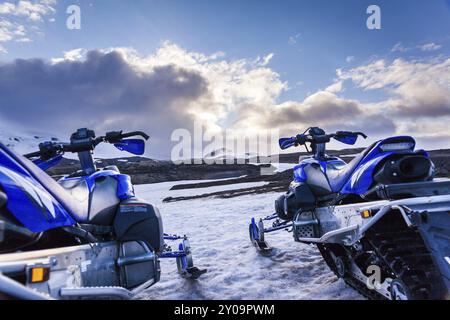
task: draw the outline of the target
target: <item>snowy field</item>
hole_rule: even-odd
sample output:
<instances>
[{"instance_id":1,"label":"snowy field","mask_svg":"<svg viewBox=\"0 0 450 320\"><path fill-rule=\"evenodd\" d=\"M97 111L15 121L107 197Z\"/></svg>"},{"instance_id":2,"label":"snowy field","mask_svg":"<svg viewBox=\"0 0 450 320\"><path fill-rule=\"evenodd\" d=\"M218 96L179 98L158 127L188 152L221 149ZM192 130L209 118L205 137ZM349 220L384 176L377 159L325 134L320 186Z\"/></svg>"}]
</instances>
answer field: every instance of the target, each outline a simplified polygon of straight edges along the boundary
<instances>
[{"instance_id":1,"label":"snowy field","mask_svg":"<svg viewBox=\"0 0 450 320\"><path fill-rule=\"evenodd\" d=\"M162 200L166 197L190 196L218 191L259 186L265 183L250 183L195 189L168 191L173 185L200 181L179 181L135 186L137 196L158 206L162 214L165 232L171 233L186 234L190 237L195 265L201 268L207 268L209 272L196 281L182 279L177 274L175 260L163 259L161 263L162 271L161 281L139 296L139 299L159 299L163 300L174 299L238 299L251 300L274 299L362 299L362 297L334 276L323 261L316 247L295 243L292 238L292 234L285 231L268 235L267 240L275 249L270 257L259 256L248 238L248 222L252 216L259 217L273 213L273 203L278 194L274 193L244 196L230 199L208 198L162 204ZM172 247L176 249L177 241Z\"/></svg>"}]
</instances>

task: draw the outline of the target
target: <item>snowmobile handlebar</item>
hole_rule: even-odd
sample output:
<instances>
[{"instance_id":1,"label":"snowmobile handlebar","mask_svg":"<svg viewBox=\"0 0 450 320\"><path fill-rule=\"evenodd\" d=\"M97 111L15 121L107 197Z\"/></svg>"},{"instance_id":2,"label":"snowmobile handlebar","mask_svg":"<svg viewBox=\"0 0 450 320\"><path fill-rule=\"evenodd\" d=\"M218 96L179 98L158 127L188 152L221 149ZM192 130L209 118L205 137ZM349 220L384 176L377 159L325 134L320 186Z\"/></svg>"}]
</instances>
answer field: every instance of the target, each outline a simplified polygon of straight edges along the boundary
<instances>
[{"instance_id":1,"label":"snowmobile handlebar","mask_svg":"<svg viewBox=\"0 0 450 320\"><path fill-rule=\"evenodd\" d=\"M324 130L316 127L311 127L313 128L308 128L305 132L294 137L288 138L281 138L279 141L280 148L284 150L294 146L305 145L309 142L315 150L314 146L329 143L331 140L333 138L343 143L352 145L356 143L357 138L360 136L366 139L367 135L361 132L343 131L338 131L335 133L330 134L326 134Z\"/></svg>"},{"instance_id":2,"label":"snowmobile handlebar","mask_svg":"<svg viewBox=\"0 0 450 320\"><path fill-rule=\"evenodd\" d=\"M66 152L77 153L94 150L100 143L104 143L117 144L122 142L126 138L139 136L146 140L150 138L147 134L141 131L136 131L127 133L123 133L123 131L114 131L108 132L103 136L95 137L94 131L86 129L80 129L73 133L69 143L58 142L50 141L39 144L39 151L23 155L27 158L32 158L39 157L43 160L47 160Z\"/></svg>"},{"instance_id":3,"label":"snowmobile handlebar","mask_svg":"<svg viewBox=\"0 0 450 320\"><path fill-rule=\"evenodd\" d=\"M123 131L114 131L110 132L107 132L105 136L96 138L102 140L99 142L105 142L112 143L112 144L120 142L125 138L139 136L146 140L150 138L147 134L141 131L137 131L126 133L121 132Z\"/></svg>"}]
</instances>

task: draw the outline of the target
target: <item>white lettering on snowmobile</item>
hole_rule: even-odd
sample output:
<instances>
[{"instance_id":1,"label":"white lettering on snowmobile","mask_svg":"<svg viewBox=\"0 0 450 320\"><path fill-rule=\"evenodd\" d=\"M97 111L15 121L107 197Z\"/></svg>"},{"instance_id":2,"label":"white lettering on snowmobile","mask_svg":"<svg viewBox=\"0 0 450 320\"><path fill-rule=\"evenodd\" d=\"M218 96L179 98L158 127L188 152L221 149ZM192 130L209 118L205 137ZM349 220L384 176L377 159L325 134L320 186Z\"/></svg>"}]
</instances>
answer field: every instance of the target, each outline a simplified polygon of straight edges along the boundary
<instances>
[{"instance_id":1,"label":"white lettering on snowmobile","mask_svg":"<svg viewBox=\"0 0 450 320\"><path fill-rule=\"evenodd\" d=\"M445 259L450 266L450 257L445 257Z\"/></svg>"}]
</instances>

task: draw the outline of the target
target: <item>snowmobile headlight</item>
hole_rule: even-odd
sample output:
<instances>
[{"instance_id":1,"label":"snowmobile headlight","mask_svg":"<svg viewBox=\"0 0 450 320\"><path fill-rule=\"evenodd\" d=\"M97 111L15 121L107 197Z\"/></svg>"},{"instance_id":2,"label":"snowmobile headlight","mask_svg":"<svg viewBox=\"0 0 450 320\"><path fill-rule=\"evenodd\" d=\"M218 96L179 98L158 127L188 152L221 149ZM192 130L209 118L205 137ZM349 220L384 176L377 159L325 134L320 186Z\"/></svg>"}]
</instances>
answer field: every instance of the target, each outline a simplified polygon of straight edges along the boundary
<instances>
[{"instance_id":1,"label":"snowmobile headlight","mask_svg":"<svg viewBox=\"0 0 450 320\"><path fill-rule=\"evenodd\" d=\"M414 143L410 142L401 142L397 143L392 143L384 144L380 146L380 149L385 152L392 151L408 150L412 150L414 147Z\"/></svg>"}]
</instances>

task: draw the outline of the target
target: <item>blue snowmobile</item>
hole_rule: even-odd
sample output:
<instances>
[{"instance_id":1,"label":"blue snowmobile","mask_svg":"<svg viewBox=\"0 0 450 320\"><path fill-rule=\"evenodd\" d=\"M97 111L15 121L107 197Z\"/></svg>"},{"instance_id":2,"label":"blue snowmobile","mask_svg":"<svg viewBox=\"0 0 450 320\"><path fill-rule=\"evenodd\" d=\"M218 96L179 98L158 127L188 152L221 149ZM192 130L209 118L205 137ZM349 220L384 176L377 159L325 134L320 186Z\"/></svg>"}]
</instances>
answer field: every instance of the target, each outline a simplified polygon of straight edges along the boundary
<instances>
[{"instance_id":1,"label":"blue snowmobile","mask_svg":"<svg viewBox=\"0 0 450 320\"><path fill-rule=\"evenodd\" d=\"M195 279L206 271L194 267L188 237L164 234L161 216L156 207L136 197L130 177L120 173L116 165L99 169L95 166L93 151L100 143L110 143L120 150L142 156L149 136L142 132L124 133L120 131L110 132L103 136L96 136L93 130L80 129L71 135L69 144L53 141L40 144L39 151L22 157L0 143L0 298L40 299L130 299L160 280L160 258L175 258L179 272L183 277ZM44 171L58 164L66 152L78 154L82 169L62 178L57 182ZM176 250L172 250L164 241L181 241Z\"/></svg>"},{"instance_id":2,"label":"blue snowmobile","mask_svg":"<svg viewBox=\"0 0 450 320\"><path fill-rule=\"evenodd\" d=\"M435 171L434 165L425 151L415 149L415 140L408 136L391 137L374 143L357 155L348 163L337 157L326 155L326 145L332 139L353 146L359 137L367 138L364 133L343 131L330 134L319 128L313 127L294 137L280 139L279 143L282 150L297 146L304 146L313 156L300 158L299 164L293 168L294 178L287 192L275 201L275 213L258 221L253 218L249 226L250 239L260 252L270 254L271 248L265 239L265 234L281 230L291 231L296 242L316 245L328 266L340 278L366 297L372 299L410 300L417 299L450 299L450 179L434 179ZM273 223L270 227L264 227L264 221Z\"/></svg>"}]
</instances>

